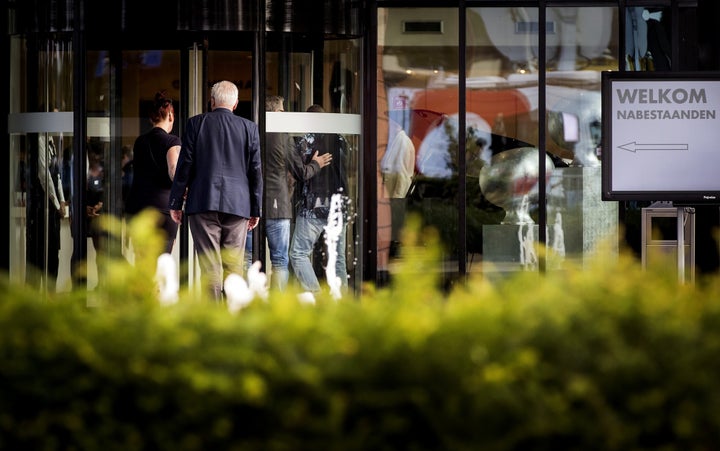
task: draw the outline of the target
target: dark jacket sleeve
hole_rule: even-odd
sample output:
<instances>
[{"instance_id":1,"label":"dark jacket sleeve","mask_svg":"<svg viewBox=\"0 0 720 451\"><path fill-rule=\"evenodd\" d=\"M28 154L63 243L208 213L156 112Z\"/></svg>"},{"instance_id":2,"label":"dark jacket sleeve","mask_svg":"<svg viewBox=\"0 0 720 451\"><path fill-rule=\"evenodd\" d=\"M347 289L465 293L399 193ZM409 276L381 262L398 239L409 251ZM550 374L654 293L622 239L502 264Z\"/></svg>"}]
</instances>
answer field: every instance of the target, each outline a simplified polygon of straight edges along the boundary
<instances>
[{"instance_id":1,"label":"dark jacket sleeve","mask_svg":"<svg viewBox=\"0 0 720 451\"><path fill-rule=\"evenodd\" d=\"M302 181L309 180L318 173L321 169L318 163L311 160L308 164L304 163L301 153L301 149L296 148L295 146L291 146L291 150L287 153L288 157L288 161L287 163L288 169L294 178L298 181Z\"/></svg>"},{"instance_id":2,"label":"dark jacket sleeve","mask_svg":"<svg viewBox=\"0 0 720 451\"><path fill-rule=\"evenodd\" d=\"M257 126L252 122L248 134L248 154L249 158L248 171L248 180L251 196L251 217L262 217L263 190L263 181L262 170L261 153L259 139L259 132Z\"/></svg>"},{"instance_id":3,"label":"dark jacket sleeve","mask_svg":"<svg viewBox=\"0 0 720 451\"><path fill-rule=\"evenodd\" d=\"M169 209L174 210L181 210L183 207L185 191L190 181L191 172L193 165L195 141L197 137L197 127L198 116L188 119L186 126L185 138L182 142L181 149L178 159L175 176L173 181L169 198Z\"/></svg>"}]
</instances>

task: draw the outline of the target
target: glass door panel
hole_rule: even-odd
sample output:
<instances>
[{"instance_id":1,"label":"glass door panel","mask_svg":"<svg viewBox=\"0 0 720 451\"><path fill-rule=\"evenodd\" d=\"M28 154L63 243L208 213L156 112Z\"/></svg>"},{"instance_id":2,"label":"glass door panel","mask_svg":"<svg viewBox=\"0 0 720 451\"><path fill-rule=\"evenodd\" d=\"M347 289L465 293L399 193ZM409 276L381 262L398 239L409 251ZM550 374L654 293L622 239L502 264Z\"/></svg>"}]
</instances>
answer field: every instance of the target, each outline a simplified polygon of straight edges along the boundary
<instances>
[{"instance_id":1,"label":"glass door panel","mask_svg":"<svg viewBox=\"0 0 720 451\"><path fill-rule=\"evenodd\" d=\"M458 189L460 175L458 171L458 57L459 53L457 35L458 13L456 8L379 8L378 13L377 156L377 261L378 277L381 282L392 274L396 263L402 258L402 232L407 216L416 214L421 220L422 224L436 229L440 233L443 259L443 275L449 277L458 272L459 249L458 236L459 230Z\"/></svg>"},{"instance_id":2,"label":"glass door panel","mask_svg":"<svg viewBox=\"0 0 720 451\"><path fill-rule=\"evenodd\" d=\"M252 87L253 59L251 51L239 50L209 50L207 53L207 80L205 80L205 85L206 91L205 95L209 103L209 91L213 84L222 80L227 80L231 81L237 85L239 92L239 100L238 105L234 113L247 119L254 120L252 116L252 100L253 96ZM206 105L205 111L209 111L209 105Z\"/></svg>"},{"instance_id":3,"label":"glass door panel","mask_svg":"<svg viewBox=\"0 0 720 451\"><path fill-rule=\"evenodd\" d=\"M157 93L172 101L175 118L170 134L180 137L184 107L181 103L181 90L180 85L181 73L180 50L153 50L123 50L121 58L120 115L116 132L114 152L112 158L113 168L112 175L116 204L112 210L123 220L121 233L122 241L121 252L130 261L134 261L134 249L132 241L127 235L126 230L127 220L131 219L124 211L125 198L136 174L132 162L137 152L142 152L146 149L134 149L135 140L152 129L151 112L156 108L155 101ZM177 255L178 245L173 245L173 254Z\"/></svg>"},{"instance_id":4,"label":"glass door panel","mask_svg":"<svg viewBox=\"0 0 720 451\"><path fill-rule=\"evenodd\" d=\"M547 187L547 225L548 269L560 268L565 260L583 265L602 244L616 253L618 249L618 202L606 202L601 200L601 71L619 69L618 9L614 7L569 7L547 8L548 25L558 38L547 41L546 104L546 147L554 162L551 179Z\"/></svg>"},{"instance_id":5,"label":"glass door panel","mask_svg":"<svg viewBox=\"0 0 720 451\"><path fill-rule=\"evenodd\" d=\"M625 8L625 32L624 53L625 57L622 63L626 71L672 71L670 36L671 24L671 8L660 6L636 6Z\"/></svg>"},{"instance_id":6,"label":"glass door panel","mask_svg":"<svg viewBox=\"0 0 720 451\"><path fill-rule=\"evenodd\" d=\"M522 269L536 269L537 257L534 246L538 237L537 224L538 215L539 155L537 131L538 61L538 9L529 7L500 7L496 8L470 8L467 12L467 94L467 196L466 201L468 222L467 241L469 272L482 272L490 278Z\"/></svg>"},{"instance_id":7,"label":"glass door panel","mask_svg":"<svg viewBox=\"0 0 720 451\"><path fill-rule=\"evenodd\" d=\"M149 119L156 92L164 91L167 98L172 99L177 117L181 114L180 95L180 50L143 49L139 50L125 50L118 53L118 60L113 60L108 50L88 50L87 55L86 81L87 85L87 139L85 153L87 168L84 213L84 228L87 240L86 255L81 256L80 280L85 279L88 290L103 285L104 278L108 277L103 262L105 258L126 258L131 264L135 261L133 244L127 232L127 222L130 218L125 211L125 198L133 183L133 161L135 139L153 127ZM179 135L179 126L176 122L171 133Z\"/></svg>"},{"instance_id":8,"label":"glass door panel","mask_svg":"<svg viewBox=\"0 0 720 451\"><path fill-rule=\"evenodd\" d=\"M358 219L361 186L360 161L361 99L359 90L362 73L360 39L324 41L320 48L267 53L266 96L282 96L282 109L266 110L265 173L265 204L263 221L268 257L265 267L275 286L283 286L283 280L302 291L314 291L328 288L337 295L344 290L357 290L361 279L361 263L359 257L361 223ZM281 152L271 143L283 141L287 159L309 163L315 151L333 154L333 161L309 179L297 179L298 174L273 164ZM290 228L288 251L275 250L279 228ZM332 221L332 212L335 205L342 210L337 222ZM282 213L277 206L290 202L290 208ZM290 186L289 198L282 194L284 184ZM310 238L307 246L301 245L300 237ZM280 178L273 172L282 170L284 174ZM322 110L313 112L319 106Z\"/></svg>"},{"instance_id":9,"label":"glass door panel","mask_svg":"<svg viewBox=\"0 0 720 451\"><path fill-rule=\"evenodd\" d=\"M72 237L70 232L71 168L73 141L72 85L73 53L70 36L26 40L20 36L11 39L10 114L8 120L10 139L11 222L10 227L10 280L35 286L42 291L68 290L70 286L69 270L72 253Z\"/></svg>"}]
</instances>

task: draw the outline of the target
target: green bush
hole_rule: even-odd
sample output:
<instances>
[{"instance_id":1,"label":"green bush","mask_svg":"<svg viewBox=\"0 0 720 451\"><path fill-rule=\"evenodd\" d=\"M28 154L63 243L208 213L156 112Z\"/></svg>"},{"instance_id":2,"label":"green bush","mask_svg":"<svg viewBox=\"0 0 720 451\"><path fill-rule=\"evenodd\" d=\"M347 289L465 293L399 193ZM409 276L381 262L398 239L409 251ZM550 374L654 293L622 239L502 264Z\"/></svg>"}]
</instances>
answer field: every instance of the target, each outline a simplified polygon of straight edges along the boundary
<instances>
[{"instance_id":1,"label":"green bush","mask_svg":"<svg viewBox=\"0 0 720 451\"><path fill-rule=\"evenodd\" d=\"M720 317L717 280L710 279L694 284L679 284L673 274L643 271L631 257L598 257L591 268L534 273L525 272L499 283L477 278L447 294L437 289L436 235L410 231L404 242L424 244L404 247L404 268L386 290L368 286L361 298L336 301L320 297L315 307L299 303L294 292L272 292L267 302L258 301L234 316L222 307L183 291L178 305L160 306L148 278L148 261L119 267L121 283L111 284L102 301L87 307L87 293L76 292L40 297L32 290L3 282L0 322L0 450L622 450L711 450L720 444Z\"/></svg>"}]
</instances>

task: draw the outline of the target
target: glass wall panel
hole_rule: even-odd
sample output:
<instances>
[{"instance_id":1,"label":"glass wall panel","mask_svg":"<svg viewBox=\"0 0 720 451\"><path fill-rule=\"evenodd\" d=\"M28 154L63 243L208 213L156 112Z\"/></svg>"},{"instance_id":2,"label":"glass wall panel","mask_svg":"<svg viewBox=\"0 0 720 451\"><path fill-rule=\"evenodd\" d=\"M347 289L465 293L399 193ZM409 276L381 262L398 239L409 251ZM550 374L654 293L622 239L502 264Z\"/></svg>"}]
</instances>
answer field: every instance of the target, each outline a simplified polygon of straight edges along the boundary
<instances>
[{"instance_id":1,"label":"glass wall panel","mask_svg":"<svg viewBox=\"0 0 720 451\"><path fill-rule=\"evenodd\" d=\"M172 127L169 133L179 137L183 125L180 120L184 112L181 104L180 77L181 70L180 52L176 50L143 49L122 51L121 56L120 90L122 94L118 99L120 106L112 153L104 162L112 194L108 200L111 204L109 210L122 219L122 229L120 233L122 240L121 252L130 262L134 261L134 250L131 239L127 236L126 229L127 222L130 218L125 211L126 197L136 177L148 177L147 165L140 171L134 171L134 157L144 162L149 162L147 149L134 149L135 140L141 135L150 131L154 126L150 119L152 111L157 109L155 97L159 93L172 102L174 113ZM89 85L102 86L102 71L96 70L96 78L88 77ZM103 93L99 91L93 96L88 96L88 103L94 98L101 98ZM155 186L155 184L141 181L141 186ZM98 52L97 65L105 52ZM173 254L177 254L178 246L173 245ZM111 113L100 109L99 115ZM163 181L157 180L157 186L163 186Z\"/></svg>"},{"instance_id":2,"label":"glass wall panel","mask_svg":"<svg viewBox=\"0 0 720 451\"><path fill-rule=\"evenodd\" d=\"M10 279L39 287L41 291L68 290L70 283L69 269L72 252L72 239L70 231L71 168L73 137L73 51L70 37L58 35L50 38L35 37L30 40L19 36L11 38L10 91L10 114L8 118L10 137L10 169L9 178L11 186L10 261Z\"/></svg>"},{"instance_id":3,"label":"glass wall panel","mask_svg":"<svg viewBox=\"0 0 720 451\"><path fill-rule=\"evenodd\" d=\"M458 10L454 8L379 8L378 12L377 133L377 261L378 277L381 282L392 274L395 262L402 258L402 230L409 215L418 215L423 225L435 228L440 233L443 259L442 271L446 278L458 273L459 250L458 241L459 226L458 195L458 66L459 62L458 35Z\"/></svg>"},{"instance_id":4,"label":"glass wall panel","mask_svg":"<svg viewBox=\"0 0 720 451\"><path fill-rule=\"evenodd\" d=\"M205 83L206 93L205 93L208 104L203 112L210 111L209 101L210 97L210 90L213 84L222 80L229 80L236 84L239 90L238 94L239 98L238 105L234 113L247 119L253 120L252 113L252 68L253 61L251 52L244 49L238 49L236 50L212 50L207 52L207 71Z\"/></svg>"},{"instance_id":5,"label":"glass wall panel","mask_svg":"<svg viewBox=\"0 0 720 451\"><path fill-rule=\"evenodd\" d=\"M554 165L547 191L547 244L551 251L548 266L551 269L566 259L582 264L592 257L598 246L605 245L611 251L618 251L618 206L616 202L606 202L601 200L601 70L618 70L619 64L616 57L619 53L617 9L612 7L558 7L546 9L548 23L546 89L547 138L546 147L553 160Z\"/></svg>"},{"instance_id":6,"label":"glass wall panel","mask_svg":"<svg viewBox=\"0 0 720 451\"><path fill-rule=\"evenodd\" d=\"M302 291L317 291L329 287L333 294L340 293L334 289L357 290L361 279L359 258L361 223L358 219L361 186L360 159L361 101L360 90L362 75L360 39L337 39L323 42L321 48L288 47L284 52L272 52L267 54L266 97L280 96L279 101L266 110L265 173L265 204L262 221L268 258L265 267L275 288L282 288L289 284ZM318 155L332 154L331 162L317 171L308 167L317 151ZM278 36L271 36L270 41L273 50ZM289 233L289 243L283 243L284 233Z\"/></svg>"},{"instance_id":7,"label":"glass wall panel","mask_svg":"<svg viewBox=\"0 0 720 451\"><path fill-rule=\"evenodd\" d=\"M641 6L637 7L626 7L625 12L625 34L624 51L625 59L623 63L626 71L667 71L672 70L671 51L669 36L671 13L670 8L664 7Z\"/></svg>"},{"instance_id":8,"label":"glass wall panel","mask_svg":"<svg viewBox=\"0 0 720 451\"><path fill-rule=\"evenodd\" d=\"M467 226L468 272L482 271L490 277L519 269L535 269L538 262L533 244L538 237L537 229L539 176L538 123L537 99L538 95L538 8L520 7L502 7L498 8L470 8L467 12L466 86L467 136L466 150L467 184Z\"/></svg>"},{"instance_id":9,"label":"glass wall panel","mask_svg":"<svg viewBox=\"0 0 720 451\"><path fill-rule=\"evenodd\" d=\"M342 224L335 222L338 227L334 228L332 221L328 220L328 236L332 238L333 229L339 245L337 256L332 256L332 248L328 248L326 240L327 255L323 257L321 267L321 276L329 276L327 269L330 259L338 258L336 276L348 278L341 283L351 292L358 293L362 279L361 235L363 220L359 215L362 195L364 191L362 168L362 142L361 137L363 108L361 91L365 74L362 62L363 47L361 38L324 40L322 55L322 94L315 93L314 99L323 98L322 105L327 113L331 113L330 119L314 119L319 124L332 125L332 131L338 134L345 143L345 155L337 160L339 174L345 174L345 186L341 189L342 199ZM307 197L301 192L297 193L306 201ZM344 265L347 275L340 274Z\"/></svg>"},{"instance_id":10,"label":"glass wall panel","mask_svg":"<svg viewBox=\"0 0 720 451\"><path fill-rule=\"evenodd\" d=\"M85 152L80 158L85 158L86 165L84 202L78 219L82 218L84 237L86 241L85 254L79 256L78 283L84 283L88 289L95 289L100 284L102 271L100 263L105 253L107 234L101 224L114 206L109 197L111 178L107 163L111 161L111 110L112 104L111 73L112 65L109 51L89 50L86 57L87 111L87 132Z\"/></svg>"},{"instance_id":11,"label":"glass wall panel","mask_svg":"<svg viewBox=\"0 0 720 451\"><path fill-rule=\"evenodd\" d=\"M378 258L379 280L392 272L393 264L401 254L401 233L407 214L419 213L425 225L437 227L442 238L445 275L458 271L459 258L466 258L467 272L482 271L487 275L499 275L509 271L538 268L540 183L544 183L547 201L545 234L552 268L569 256L582 260L606 237L617 245L617 205L600 200L600 71L618 68L617 11L613 8L548 8L545 26L539 26L539 9L526 7L492 7L467 9L465 68L465 151L459 152L459 83L455 9L389 8L378 11L378 187ZM539 141L539 31L546 29L546 107L548 130L542 147ZM464 232L467 255L459 255L459 238ZM466 222L458 225L460 207L464 207ZM458 199L459 183L464 183L465 199ZM466 156L462 166L457 159Z\"/></svg>"}]
</instances>

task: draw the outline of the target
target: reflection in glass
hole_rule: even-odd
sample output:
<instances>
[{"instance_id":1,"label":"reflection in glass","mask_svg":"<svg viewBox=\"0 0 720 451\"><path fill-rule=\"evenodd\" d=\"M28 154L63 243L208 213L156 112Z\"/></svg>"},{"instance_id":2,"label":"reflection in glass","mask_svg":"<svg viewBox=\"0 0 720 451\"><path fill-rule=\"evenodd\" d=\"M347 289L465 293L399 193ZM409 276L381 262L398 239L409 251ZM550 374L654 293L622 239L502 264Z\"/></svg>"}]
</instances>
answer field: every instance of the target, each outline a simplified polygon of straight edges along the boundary
<instances>
[{"instance_id":1,"label":"reflection in glass","mask_svg":"<svg viewBox=\"0 0 720 451\"><path fill-rule=\"evenodd\" d=\"M457 125L458 103L457 77L458 73L457 8L388 8L378 10L378 54L380 70L378 74L377 169L378 216L377 253L378 279L381 284L392 274L393 262L402 257L402 230L408 215L418 215L424 225L435 228L441 235L444 264L447 274L456 274L458 266L458 206L457 202L459 169L458 129ZM476 124L474 128L487 132L487 124ZM455 80L446 86L438 82L446 78Z\"/></svg>"},{"instance_id":2,"label":"reflection in glass","mask_svg":"<svg viewBox=\"0 0 720 451\"><path fill-rule=\"evenodd\" d=\"M548 244L558 263L566 258L582 262L591 257L601 243L607 243L609 249L617 249L618 218L617 203L601 201L601 167L600 151L602 143L601 128L601 72L605 70L617 70L619 63L614 56L618 54L617 9L608 7L548 7L548 17L554 17L559 21L560 49L555 49L549 45L547 50L548 62L546 97L547 131L546 147L558 163L548 186L547 216L548 220Z\"/></svg>"},{"instance_id":3,"label":"reflection in glass","mask_svg":"<svg viewBox=\"0 0 720 451\"><path fill-rule=\"evenodd\" d=\"M131 216L125 212L125 195L129 192L131 183L141 177L147 177L147 169L140 172L135 171L132 161L136 158L142 161L147 161L148 149L134 149L135 141L139 136L149 132L155 126L150 118L153 110L157 111L154 98L158 92L163 92L165 97L172 100L174 112L174 122L170 134L180 137L182 124L180 120L186 107L180 104L181 95L180 86L180 51L143 49L141 50L124 50L121 54L121 71L122 95L118 100L122 106L116 110L123 127L116 128L117 136L110 138L109 133L104 137L93 138L90 134L90 140L108 141L108 150L102 155L106 188L104 213L114 215L121 219L122 230L113 232L122 238L112 245L120 248L111 250L117 255L122 255L131 263L135 261L135 249L126 229L127 223ZM100 100L110 98L110 91L106 91L110 82L108 72L99 70L106 55L105 51L91 53L95 56L95 62L90 63L88 69L89 73L88 82L93 88L87 100L98 106L97 116L110 120L111 111ZM102 243L96 240L88 244L88 255L92 258L92 253L102 248ZM172 254L177 255L179 246L176 239ZM93 67L99 68L94 72L89 72ZM158 163L157 167L164 167ZM147 163L143 167L147 168Z\"/></svg>"},{"instance_id":4,"label":"reflection in glass","mask_svg":"<svg viewBox=\"0 0 720 451\"><path fill-rule=\"evenodd\" d=\"M468 114L479 114L490 126L489 145L487 151L481 155L479 167L472 164L473 153L467 153L467 181L468 251L471 262L482 260L484 266L470 265L469 271L482 271L488 275L505 270L536 269L537 256L534 247L538 237L537 226L539 182L541 178L547 181L554 162L546 156L546 177L540 177L540 153L537 147L538 39L538 8L515 7L511 8L468 8L467 90L466 99ZM558 37L550 31L547 39L553 41ZM554 28L555 24L549 21L548 28Z\"/></svg>"},{"instance_id":5,"label":"reflection in glass","mask_svg":"<svg viewBox=\"0 0 720 451\"><path fill-rule=\"evenodd\" d=\"M72 239L70 235L70 218L72 141L72 120L66 120L73 104L72 74L73 54L70 37L55 36L47 39L35 39L13 38L11 45L10 108L12 123L9 129L11 135L10 162L15 169L11 171L11 184L14 188L11 194L12 218L10 230L11 242L11 279L38 287L42 291L67 290L70 283L68 269L72 252Z\"/></svg>"},{"instance_id":6,"label":"reflection in glass","mask_svg":"<svg viewBox=\"0 0 720 451\"><path fill-rule=\"evenodd\" d=\"M329 287L335 291L341 286L350 292L359 288L361 266L358 261L361 225L357 220L361 192L360 157L361 66L361 39L339 39L324 41L321 52L291 51L292 41L273 35L268 37L272 49L276 39L288 46L284 52L268 52L266 77L267 95L278 95L284 98L283 110L266 114L266 131L287 133L293 142L292 151L305 163L309 163L315 151L334 154L331 163L307 180L290 177L293 212L290 243L287 257L291 261L289 284L303 290L322 291ZM332 215L328 208L336 191L343 196L342 226L326 228ZM263 222L260 232L253 232L253 243L245 248L258 247L255 241L265 227L265 234L273 233ZM326 233L331 229L337 230L337 246L327 246L331 236ZM315 55L322 55L322 71L316 71ZM331 182L333 173L343 180L341 189ZM344 279L335 287L333 269L336 275ZM265 270L272 271L270 261L266 257ZM310 106L315 111L324 110L323 114L306 112ZM347 129L348 121L356 125ZM316 92L315 87L320 87L323 92ZM308 249L311 253L307 260Z\"/></svg>"},{"instance_id":7,"label":"reflection in glass","mask_svg":"<svg viewBox=\"0 0 720 451\"><path fill-rule=\"evenodd\" d=\"M547 110L548 135L549 139L548 146L549 151L561 158L567 158L569 166L586 167L600 167L599 154L600 150L601 96L599 91L584 89L567 88L562 86L548 86L547 103L553 106Z\"/></svg>"},{"instance_id":8,"label":"reflection in glass","mask_svg":"<svg viewBox=\"0 0 720 451\"><path fill-rule=\"evenodd\" d=\"M602 236L613 235L617 222L611 210L616 206L600 203L598 186L591 180L600 168L599 149L601 144L600 91L600 71L617 69L617 10L610 7L559 7L546 9L546 24L539 26L539 8L521 7L467 8L465 130L458 130L459 77L453 28L458 24L456 8L390 8L378 10L379 75L378 82L378 268L392 272L394 258L402 257L400 235L406 213L418 213L426 224L439 229L445 252L444 271L455 272L459 258L467 258L468 271L491 270L473 262L501 263L504 268L528 269L528 239L538 239L538 181L546 181L548 242L557 254L582 256ZM539 127L539 89L545 90L548 131L544 145L546 176L540 178ZM538 86L539 32L546 30L546 86ZM460 227L465 232L467 256L458 255ZM406 26L417 22L441 24L417 29ZM456 227L460 207L464 207L466 222ZM414 148L414 173L410 177L407 166ZM458 149L459 133L465 133L465 149ZM461 179L464 183L465 199L457 199ZM409 176L410 188L404 191Z\"/></svg>"},{"instance_id":9,"label":"reflection in glass","mask_svg":"<svg viewBox=\"0 0 720 451\"><path fill-rule=\"evenodd\" d=\"M625 40L624 53L625 57L624 64L625 70L632 71L666 71L671 69L671 50L668 32L670 14L667 8L657 7L627 7L625 15Z\"/></svg>"},{"instance_id":10,"label":"reflection in glass","mask_svg":"<svg viewBox=\"0 0 720 451\"><path fill-rule=\"evenodd\" d=\"M481 169L479 179L479 184L486 199L495 205L502 207L506 214L500 224L534 224L535 222L530 215L530 208L536 206L538 201L538 189L541 176L538 161L538 149L533 147L517 147L497 154L491 158L490 162ZM554 165L550 157L546 155L545 184L549 183Z\"/></svg>"}]
</instances>

